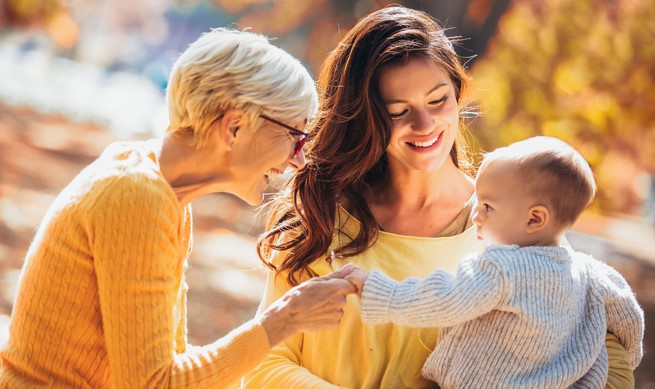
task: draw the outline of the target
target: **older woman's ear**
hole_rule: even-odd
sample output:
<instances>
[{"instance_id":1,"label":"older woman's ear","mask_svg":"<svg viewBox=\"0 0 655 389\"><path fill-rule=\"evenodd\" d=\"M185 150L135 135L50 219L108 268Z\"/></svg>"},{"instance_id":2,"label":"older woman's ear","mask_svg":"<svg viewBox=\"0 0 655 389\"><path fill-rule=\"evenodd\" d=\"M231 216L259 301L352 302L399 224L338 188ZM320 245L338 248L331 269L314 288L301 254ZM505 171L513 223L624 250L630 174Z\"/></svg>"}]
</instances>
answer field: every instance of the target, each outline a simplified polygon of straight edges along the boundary
<instances>
[{"instance_id":1,"label":"older woman's ear","mask_svg":"<svg viewBox=\"0 0 655 389\"><path fill-rule=\"evenodd\" d=\"M213 131L218 131L221 139L223 139L229 150L231 150L237 141L237 136L240 135L239 130L247 123L247 117L244 111L239 109L231 109L226 111L222 118L216 122L217 126Z\"/></svg>"}]
</instances>

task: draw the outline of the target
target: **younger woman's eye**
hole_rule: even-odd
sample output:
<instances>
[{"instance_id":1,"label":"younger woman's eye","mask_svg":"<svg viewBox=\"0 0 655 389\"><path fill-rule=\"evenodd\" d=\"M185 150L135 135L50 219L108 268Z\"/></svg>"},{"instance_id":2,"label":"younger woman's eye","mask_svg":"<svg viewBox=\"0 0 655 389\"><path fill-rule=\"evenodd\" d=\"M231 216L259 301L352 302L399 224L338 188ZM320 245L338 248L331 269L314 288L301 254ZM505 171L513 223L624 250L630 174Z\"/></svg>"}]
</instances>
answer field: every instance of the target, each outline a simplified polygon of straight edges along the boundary
<instances>
[{"instance_id":1,"label":"younger woman's eye","mask_svg":"<svg viewBox=\"0 0 655 389\"><path fill-rule=\"evenodd\" d=\"M399 119L406 115L408 112L408 110L406 109L398 113L395 113L389 112L389 114L392 120Z\"/></svg>"},{"instance_id":2,"label":"younger woman's eye","mask_svg":"<svg viewBox=\"0 0 655 389\"><path fill-rule=\"evenodd\" d=\"M483 204L485 211L488 212L493 209L492 208L491 206L487 204Z\"/></svg>"},{"instance_id":3,"label":"younger woman's eye","mask_svg":"<svg viewBox=\"0 0 655 389\"><path fill-rule=\"evenodd\" d=\"M448 97L448 95L444 95L444 96L437 100L432 101L428 104L433 105L439 105L446 101Z\"/></svg>"}]
</instances>

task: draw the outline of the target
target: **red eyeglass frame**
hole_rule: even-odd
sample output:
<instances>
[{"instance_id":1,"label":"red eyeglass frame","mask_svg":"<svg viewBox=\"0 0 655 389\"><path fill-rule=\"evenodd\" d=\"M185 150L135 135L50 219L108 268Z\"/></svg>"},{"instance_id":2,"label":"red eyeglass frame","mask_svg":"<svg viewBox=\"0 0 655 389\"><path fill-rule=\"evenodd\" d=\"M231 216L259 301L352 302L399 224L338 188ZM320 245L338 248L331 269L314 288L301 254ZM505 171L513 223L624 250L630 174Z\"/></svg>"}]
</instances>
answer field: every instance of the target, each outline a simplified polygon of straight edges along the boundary
<instances>
[{"instance_id":1,"label":"red eyeglass frame","mask_svg":"<svg viewBox=\"0 0 655 389\"><path fill-rule=\"evenodd\" d=\"M292 136L297 136L298 140L294 146L293 155L294 158L299 155L306 141L309 134L292 127L286 124L271 118L265 115L258 115L263 119L271 122L284 128L289 131Z\"/></svg>"}]
</instances>

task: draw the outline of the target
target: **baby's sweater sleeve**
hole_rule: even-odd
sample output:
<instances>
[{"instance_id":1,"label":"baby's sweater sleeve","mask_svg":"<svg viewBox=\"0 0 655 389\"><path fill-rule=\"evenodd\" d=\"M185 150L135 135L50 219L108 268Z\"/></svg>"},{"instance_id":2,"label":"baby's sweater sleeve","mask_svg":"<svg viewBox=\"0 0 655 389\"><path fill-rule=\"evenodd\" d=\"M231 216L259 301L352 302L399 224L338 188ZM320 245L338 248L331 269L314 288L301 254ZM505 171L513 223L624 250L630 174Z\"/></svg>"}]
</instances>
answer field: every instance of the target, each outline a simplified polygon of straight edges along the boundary
<instances>
[{"instance_id":1,"label":"baby's sweater sleeve","mask_svg":"<svg viewBox=\"0 0 655 389\"><path fill-rule=\"evenodd\" d=\"M622 275L612 267L589 257L589 262L594 270L591 274L596 290L600 292L604 300L606 309L606 316L608 331L615 335L624 347L629 356L630 366L633 370L638 366L643 355L643 340L645 324L643 311L629 285Z\"/></svg>"},{"instance_id":2,"label":"baby's sweater sleeve","mask_svg":"<svg viewBox=\"0 0 655 389\"><path fill-rule=\"evenodd\" d=\"M409 278L399 283L378 270L371 272L364 286L361 305L361 316L364 323L373 324L391 323L414 327L447 327L463 323L482 315L497 307L506 298L507 290L502 271L484 255L477 257L468 257L461 262L455 276L445 270L437 270L424 279Z\"/></svg>"}]
</instances>

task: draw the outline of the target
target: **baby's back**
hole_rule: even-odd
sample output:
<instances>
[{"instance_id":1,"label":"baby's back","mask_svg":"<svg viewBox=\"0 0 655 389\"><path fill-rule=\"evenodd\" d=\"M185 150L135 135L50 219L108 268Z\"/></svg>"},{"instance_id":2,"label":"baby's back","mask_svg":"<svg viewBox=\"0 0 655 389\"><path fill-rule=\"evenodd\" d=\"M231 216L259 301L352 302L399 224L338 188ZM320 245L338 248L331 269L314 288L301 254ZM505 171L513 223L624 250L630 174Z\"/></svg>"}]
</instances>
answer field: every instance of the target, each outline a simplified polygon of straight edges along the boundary
<instances>
[{"instance_id":1,"label":"baby's back","mask_svg":"<svg viewBox=\"0 0 655 389\"><path fill-rule=\"evenodd\" d=\"M474 320L444 330L440 341L423 368L423 374L428 378L439 382L442 388L559 388L569 387L584 377L588 387L603 387L607 371L607 356L604 346L606 330L604 303L597 293L592 292L592 281L584 261L576 259L573 252L561 247L505 247L485 250L483 261L493 261L502 271L503 281L509 285L507 294L496 309Z\"/></svg>"}]
</instances>

